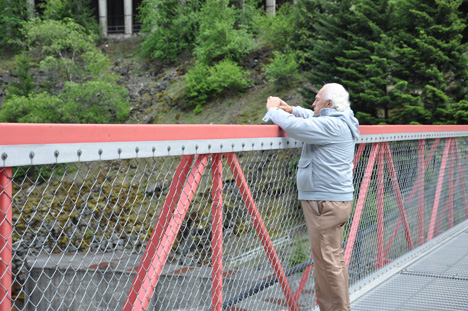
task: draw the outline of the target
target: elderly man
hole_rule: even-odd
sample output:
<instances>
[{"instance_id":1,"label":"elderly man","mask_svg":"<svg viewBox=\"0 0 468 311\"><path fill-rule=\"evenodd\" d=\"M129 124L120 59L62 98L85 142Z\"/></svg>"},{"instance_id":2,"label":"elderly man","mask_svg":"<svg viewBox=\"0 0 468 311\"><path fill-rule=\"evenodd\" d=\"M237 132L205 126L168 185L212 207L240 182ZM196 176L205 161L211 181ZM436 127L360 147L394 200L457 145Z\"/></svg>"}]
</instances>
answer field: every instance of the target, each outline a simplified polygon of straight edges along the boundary
<instances>
[{"instance_id":1,"label":"elderly man","mask_svg":"<svg viewBox=\"0 0 468 311\"><path fill-rule=\"evenodd\" d=\"M297 179L298 197L301 202L309 235L314 265L314 276L317 299L321 311L337 311L350 310L348 272L344 261L342 245L343 241L343 228L351 213L353 196L353 160L355 143L359 136L358 122L350 108L349 95L342 85L334 83L324 85L317 94L313 105L313 111L299 107L292 107L278 97L269 97L266 106L268 110L263 121L271 120L278 125L291 137L304 142L301 156L298 166Z\"/></svg>"}]
</instances>

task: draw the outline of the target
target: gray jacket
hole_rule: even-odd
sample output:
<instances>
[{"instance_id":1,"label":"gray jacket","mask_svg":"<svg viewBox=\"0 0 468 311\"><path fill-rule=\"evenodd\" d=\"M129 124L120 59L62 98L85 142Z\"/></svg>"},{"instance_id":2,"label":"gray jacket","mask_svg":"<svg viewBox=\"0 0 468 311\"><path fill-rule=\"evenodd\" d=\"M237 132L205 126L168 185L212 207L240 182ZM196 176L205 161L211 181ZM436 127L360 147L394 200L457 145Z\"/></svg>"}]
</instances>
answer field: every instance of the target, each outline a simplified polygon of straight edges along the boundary
<instances>
[{"instance_id":1,"label":"gray jacket","mask_svg":"<svg viewBox=\"0 0 468 311\"><path fill-rule=\"evenodd\" d=\"M320 115L314 116L313 111L299 107L293 107L292 115L278 108L270 109L264 117L264 121L271 120L285 131L289 137L304 142L302 153L298 166L297 181L299 200L349 201L353 200L353 163L355 143L359 137L358 122L351 109L341 112L328 108L321 109Z\"/></svg>"}]
</instances>

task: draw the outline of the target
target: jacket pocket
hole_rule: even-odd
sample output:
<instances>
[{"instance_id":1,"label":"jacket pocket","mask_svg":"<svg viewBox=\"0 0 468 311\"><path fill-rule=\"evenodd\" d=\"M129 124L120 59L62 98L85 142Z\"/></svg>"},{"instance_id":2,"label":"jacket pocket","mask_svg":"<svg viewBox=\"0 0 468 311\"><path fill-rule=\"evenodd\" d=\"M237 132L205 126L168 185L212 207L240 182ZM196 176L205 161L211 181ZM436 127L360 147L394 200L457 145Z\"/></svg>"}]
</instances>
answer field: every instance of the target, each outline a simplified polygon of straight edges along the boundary
<instances>
[{"instance_id":1,"label":"jacket pocket","mask_svg":"<svg viewBox=\"0 0 468 311\"><path fill-rule=\"evenodd\" d=\"M311 166L312 161L313 160L308 158L304 159L300 158L298 165L297 180L297 184L298 190L303 191L311 191L313 188L313 178L312 165Z\"/></svg>"}]
</instances>

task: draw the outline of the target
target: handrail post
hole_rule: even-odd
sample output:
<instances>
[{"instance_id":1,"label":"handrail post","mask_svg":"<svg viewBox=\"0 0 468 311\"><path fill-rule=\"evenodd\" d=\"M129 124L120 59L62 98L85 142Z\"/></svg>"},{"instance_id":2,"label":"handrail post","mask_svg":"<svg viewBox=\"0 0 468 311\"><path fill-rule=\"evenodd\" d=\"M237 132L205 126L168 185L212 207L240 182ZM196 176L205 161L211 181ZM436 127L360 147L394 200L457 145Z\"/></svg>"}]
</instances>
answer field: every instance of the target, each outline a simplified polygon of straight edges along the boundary
<instances>
[{"instance_id":1,"label":"handrail post","mask_svg":"<svg viewBox=\"0 0 468 311\"><path fill-rule=\"evenodd\" d=\"M222 257L223 253L223 203L222 190L223 186L222 179L222 164L221 160L222 156L221 154L214 154L212 157L212 311L222 311L223 297L223 261Z\"/></svg>"},{"instance_id":2,"label":"handrail post","mask_svg":"<svg viewBox=\"0 0 468 311\"><path fill-rule=\"evenodd\" d=\"M372 147L367 165L362 182L357 204L355 209L351 227L349 233L349 234L344 255L345 262L348 267L350 260L352 252L358 229L364 204L366 199L372 173L376 158L380 148L380 143L373 143Z\"/></svg>"},{"instance_id":3,"label":"handrail post","mask_svg":"<svg viewBox=\"0 0 468 311\"><path fill-rule=\"evenodd\" d=\"M0 302L0 311L10 311L12 302L11 290L12 284L12 206L12 171L11 166L0 170L0 226L0 289L1 293Z\"/></svg>"},{"instance_id":4,"label":"handrail post","mask_svg":"<svg viewBox=\"0 0 468 311\"><path fill-rule=\"evenodd\" d=\"M437 215L441 193L445 172L446 165L451 143L450 142L450 138L447 138L442 159L441 167L439 173L439 177L435 195L431 218L430 222L426 241L431 241L434 236L435 227L436 223Z\"/></svg>"}]
</instances>

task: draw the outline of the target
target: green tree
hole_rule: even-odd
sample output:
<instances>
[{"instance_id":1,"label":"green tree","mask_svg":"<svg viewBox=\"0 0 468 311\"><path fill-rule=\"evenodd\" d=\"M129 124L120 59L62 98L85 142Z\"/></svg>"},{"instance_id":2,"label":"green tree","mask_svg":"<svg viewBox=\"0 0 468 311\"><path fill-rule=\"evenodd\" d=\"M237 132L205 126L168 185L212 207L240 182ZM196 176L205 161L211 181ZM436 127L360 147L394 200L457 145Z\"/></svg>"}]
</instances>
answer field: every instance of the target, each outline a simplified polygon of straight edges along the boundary
<instances>
[{"instance_id":1,"label":"green tree","mask_svg":"<svg viewBox=\"0 0 468 311\"><path fill-rule=\"evenodd\" d=\"M83 83L77 83L67 82L65 86L65 90L62 94L55 96L45 92L23 96L14 95L9 97L3 104L0 111L0 122L44 123L116 123L124 121L129 116L130 106L128 98L128 90L121 86L115 86L115 80L110 77L105 77L98 81L90 81Z\"/></svg>"},{"instance_id":2,"label":"green tree","mask_svg":"<svg viewBox=\"0 0 468 311\"><path fill-rule=\"evenodd\" d=\"M82 26L89 33L100 34L100 27L95 17L95 13L92 5L91 4L91 0L47 0L42 5L44 19L48 19L60 21L70 18L76 23Z\"/></svg>"},{"instance_id":3,"label":"green tree","mask_svg":"<svg viewBox=\"0 0 468 311\"><path fill-rule=\"evenodd\" d=\"M238 64L228 59L226 59L213 66L209 66L198 61L187 73L185 77L186 87L185 93L190 102L190 106L197 112L200 112L206 101L228 90L231 92L242 92L249 86L248 72L244 71Z\"/></svg>"},{"instance_id":4,"label":"green tree","mask_svg":"<svg viewBox=\"0 0 468 311\"><path fill-rule=\"evenodd\" d=\"M176 61L181 52L193 50L196 35L199 27L199 12L202 2L197 0L187 0L182 5L180 0L143 0L140 9L140 18L143 24L142 31L146 37L142 47L145 54L154 58L170 62Z\"/></svg>"},{"instance_id":5,"label":"green tree","mask_svg":"<svg viewBox=\"0 0 468 311\"><path fill-rule=\"evenodd\" d=\"M8 98L3 104L0 111L0 122L40 123L56 123L61 121L60 108L63 103L58 97L49 94L46 92L34 94L27 96L20 96L14 95Z\"/></svg>"},{"instance_id":6,"label":"green tree","mask_svg":"<svg viewBox=\"0 0 468 311\"><path fill-rule=\"evenodd\" d=\"M212 64L226 58L235 61L240 61L250 53L258 48L253 35L245 24L241 24L242 18L242 11L233 6L229 6L229 0L206 0L202 8L200 18L200 30L196 39L196 45L194 53L198 60L206 64Z\"/></svg>"},{"instance_id":7,"label":"green tree","mask_svg":"<svg viewBox=\"0 0 468 311\"><path fill-rule=\"evenodd\" d=\"M64 105L61 107L62 115L61 122L68 123L118 123L127 119L130 111L130 103L128 97L128 90L121 86L116 86L115 82L112 78L108 79L105 78L98 81L89 81L82 83L67 82L65 86L65 92L59 95Z\"/></svg>"},{"instance_id":8,"label":"green tree","mask_svg":"<svg viewBox=\"0 0 468 311\"><path fill-rule=\"evenodd\" d=\"M393 62L392 57L392 44L393 12L388 0L379 0L375 1L367 0L357 1L345 0L340 2L322 1L320 8L323 13L319 16L314 26L316 39L313 47L307 56L310 61L311 73L307 76L312 87L303 89L303 94L309 104L313 103L315 92L325 83L337 82L344 85L350 93L352 101L352 107L361 123L369 123L388 122L392 102L388 93L389 87L393 84L392 75Z\"/></svg>"},{"instance_id":9,"label":"green tree","mask_svg":"<svg viewBox=\"0 0 468 311\"><path fill-rule=\"evenodd\" d=\"M20 40L21 34L20 30L22 22L23 22L29 18L28 4L26 0L17 0L13 1L9 0L0 0L0 49L10 49L18 47L16 43Z\"/></svg>"},{"instance_id":10,"label":"green tree","mask_svg":"<svg viewBox=\"0 0 468 311\"><path fill-rule=\"evenodd\" d=\"M7 90L9 95L27 96L32 93L35 88L34 79L31 68L31 59L28 53L23 52L15 57L15 68L12 69L12 73L17 77L7 86Z\"/></svg>"},{"instance_id":11,"label":"green tree","mask_svg":"<svg viewBox=\"0 0 468 311\"><path fill-rule=\"evenodd\" d=\"M24 44L27 50L34 58L39 59L39 67L45 76L47 82L45 86L48 91L53 92L60 81L72 81L77 82L89 79L93 79L100 75L105 73L110 67L110 61L94 44L95 34L86 33L85 29L80 25L76 24L73 20L66 18L62 21L52 20L43 20L36 18L25 23L22 31L25 38Z\"/></svg>"},{"instance_id":12,"label":"green tree","mask_svg":"<svg viewBox=\"0 0 468 311\"><path fill-rule=\"evenodd\" d=\"M409 94L414 98L401 107L398 120L402 123L410 122L427 124L453 122L452 113L453 106L465 98L467 90L468 68L467 44L462 42L463 37L462 33L466 27L466 16L460 16L459 8L464 0L400 0L397 5L398 29L394 41L399 43L395 48L396 59L395 78L407 83L405 95ZM395 96L397 101L399 96Z\"/></svg>"}]
</instances>

